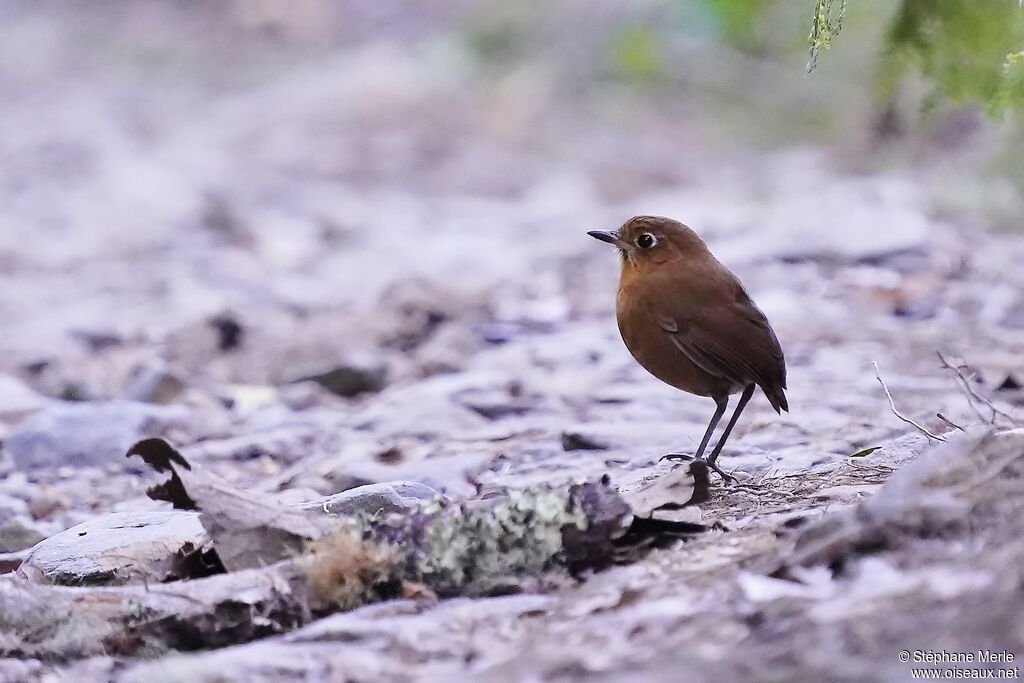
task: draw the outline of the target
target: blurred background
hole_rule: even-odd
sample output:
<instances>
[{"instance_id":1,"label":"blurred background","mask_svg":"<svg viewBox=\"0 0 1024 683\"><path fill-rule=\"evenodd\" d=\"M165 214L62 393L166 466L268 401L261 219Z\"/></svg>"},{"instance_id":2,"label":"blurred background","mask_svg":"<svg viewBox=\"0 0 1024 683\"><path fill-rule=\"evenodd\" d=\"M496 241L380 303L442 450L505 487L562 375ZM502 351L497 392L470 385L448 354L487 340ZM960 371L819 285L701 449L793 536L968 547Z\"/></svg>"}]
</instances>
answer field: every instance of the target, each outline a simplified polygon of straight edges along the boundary
<instances>
[{"instance_id":1,"label":"blurred background","mask_svg":"<svg viewBox=\"0 0 1024 683\"><path fill-rule=\"evenodd\" d=\"M716 238L737 230L756 237L756 224L802 220L804 233L854 231L883 219L867 206L851 226L837 208L833 175L895 178L876 187L895 212L916 201L927 215L976 228L1019 229L1024 167L1015 107L1023 80L1009 60L1024 35L1018 2L851 0L843 9L842 30L808 75L808 33L815 15L815 2L733 0L525 3L447 0L395 3L320 0L183 2L4 2L0 6L5 39L0 47L0 251L5 358L52 347L74 330L131 334L173 328L185 317L265 304L332 305L374 301L396 274L439 274L470 288L486 284L579 242L583 229L617 224L634 212L668 212ZM918 184L910 199L901 179L910 173ZM776 216L779 201L798 215Z\"/></svg>"}]
</instances>

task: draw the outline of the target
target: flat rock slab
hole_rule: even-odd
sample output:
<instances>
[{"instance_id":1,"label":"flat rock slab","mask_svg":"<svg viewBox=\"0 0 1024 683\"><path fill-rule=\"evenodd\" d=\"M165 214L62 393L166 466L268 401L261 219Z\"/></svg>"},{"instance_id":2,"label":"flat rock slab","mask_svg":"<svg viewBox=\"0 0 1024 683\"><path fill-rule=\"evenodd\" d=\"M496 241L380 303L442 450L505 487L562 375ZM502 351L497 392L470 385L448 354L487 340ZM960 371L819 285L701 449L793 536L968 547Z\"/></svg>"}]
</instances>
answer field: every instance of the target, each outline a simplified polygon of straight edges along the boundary
<instances>
[{"instance_id":1,"label":"flat rock slab","mask_svg":"<svg viewBox=\"0 0 1024 683\"><path fill-rule=\"evenodd\" d=\"M198 513L179 511L137 511L113 513L95 518L59 533L38 543L18 570L20 575L32 582L65 585L121 585L146 581L161 582L181 578L189 557L195 556L207 542L208 537L200 522Z\"/></svg>"},{"instance_id":2,"label":"flat rock slab","mask_svg":"<svg viewBox=\"0 0 1024 683\"><path fill-rule=\"evenodd\" d=\"M170 428L184 423L188 415L187 409L126 401L67 403L54 404L37 412L16 426L5 441L5 448L12 456L16 465L21 469L52 468L67 465L79 467L101 465L114 461L121 461L128 447L145 436L164 433Z\"/></svg>"},{"instance_id":3,"label":"flat rock slab","mask_svg":"<svg viewBox=\"0 0 1024 683\"><path fill-rule=\"evenodd\" d=\"M134 511L113 513L90 520L38 542L18 570L19 574L33 582L64 585L123 585L145 581L164 582L193 575L195 568L193 564L210 540L196 512L175 511ZM300 505L301 509L336 515L375 515L383 513L410 513L426 502L441 495L434 488L415 482L400 481L363 486Z\"/></svg>"},{"instance_id":4,"label":"flat rock slab","mask_svg":"<svg viewBox=\"0 0 1024 683\"><path fill-rule=\"evenodd\" d=\"M414 511L425 502L443 495L431 487L421 483L402 481L364 485L311 502L302 504L301 508L307 510L322 510L328 514L341 515L392 513L406 513Z\"/></svg>"}]
</instances>

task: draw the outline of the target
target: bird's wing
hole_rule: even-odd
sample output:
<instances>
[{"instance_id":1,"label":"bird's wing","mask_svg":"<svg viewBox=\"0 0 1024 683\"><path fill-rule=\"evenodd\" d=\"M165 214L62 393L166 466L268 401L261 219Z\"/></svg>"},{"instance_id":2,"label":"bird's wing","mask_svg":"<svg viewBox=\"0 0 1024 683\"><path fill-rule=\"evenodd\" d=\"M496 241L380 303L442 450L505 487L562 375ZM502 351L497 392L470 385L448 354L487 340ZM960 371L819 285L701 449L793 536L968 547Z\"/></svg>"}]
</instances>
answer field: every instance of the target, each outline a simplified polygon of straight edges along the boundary
<instances>
[{"instance_id":1,"label":"bird's wing","mask_svg":"<svg viewBox=\"0 0 1024 683\"><path fill-rule=\"evenodd\" d=\"M777 337L766 316L761 310L750 298L741 287L737 300L737 306L743 315L748 321L756 326L764 336L766 343L762 347L773 362L775 369L781 374L776 378L784 389L786 385L786 371L783 351Z\"/></svg>"},{"instance_id":2,"label":"bird's wing","mask_svg":"<svg viewBox=\"0 0 1024 683\"><path fill-rule=\"evenodd\" d=\"M730 363L731 354L726 350L720 349L716 343L706 335L700 333L700 329L686 321L681 324L678 318L655 312L655 316L659 325L669 336L674 345L692 362L704 371L716 377L722 378L738 384L742 383L742 377L732 369L738 365L738 358Z\"/></svg>"},{"instance_id":3,"label":"bird's wing","mask_svg":"<svg viewBox=\"0 0 1024 683\"><path fill-rule=\"evenodd\" d=\"M785 362L781 347L766 317L740 288L735 298L706 305L672 311L664 309L652 311L659 325L670 337L675 346L691 361L706 372L739 385L754 383L762 388L774 407L786 409L787 404L783 391L786 386Z\"/></svg>"}]
</instances>

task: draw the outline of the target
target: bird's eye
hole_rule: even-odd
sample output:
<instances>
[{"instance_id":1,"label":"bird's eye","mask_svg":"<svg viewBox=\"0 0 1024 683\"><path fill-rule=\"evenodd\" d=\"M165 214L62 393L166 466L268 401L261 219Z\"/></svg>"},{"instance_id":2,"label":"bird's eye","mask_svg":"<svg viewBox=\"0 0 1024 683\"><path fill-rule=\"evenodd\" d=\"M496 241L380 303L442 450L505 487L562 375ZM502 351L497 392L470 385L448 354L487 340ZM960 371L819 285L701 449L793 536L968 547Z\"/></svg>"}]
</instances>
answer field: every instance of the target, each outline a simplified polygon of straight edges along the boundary
<instances>
[{"instance_id":1,"label":"bird's eye","mask_svg":"<svg viewBox=\"0 0 1024 683\"><path fill-rule=\"evenodd\" d=\"M649 249L657 244L657 239L650 233L645 232L636 238L636 245L642 249Z\"/></svg>"}]
</instances>

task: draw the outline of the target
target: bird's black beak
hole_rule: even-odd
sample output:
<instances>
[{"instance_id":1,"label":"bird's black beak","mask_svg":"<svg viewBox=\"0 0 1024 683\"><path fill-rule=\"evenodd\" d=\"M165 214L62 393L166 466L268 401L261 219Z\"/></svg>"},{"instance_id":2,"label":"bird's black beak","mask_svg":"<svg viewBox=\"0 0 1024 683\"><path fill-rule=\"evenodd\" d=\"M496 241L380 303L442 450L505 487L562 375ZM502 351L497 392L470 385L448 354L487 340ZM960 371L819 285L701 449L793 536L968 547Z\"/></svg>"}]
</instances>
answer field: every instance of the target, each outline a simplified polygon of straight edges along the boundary
<instances>
[{"instance_id":1,"label":"bird's black beak","mask_svg":"<svg viewBox=\"0 0 1024 683\"><path fill-rule=\"evenodd\" d=\"M606 243L612 244L624 251L629 251L630 245L619 238L618 234L614 231L592 230L594 231L588 231L588 235Z\"/></svg>"}]
</instances>

